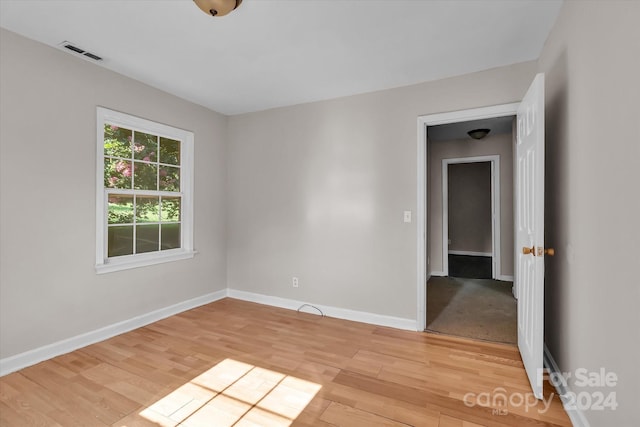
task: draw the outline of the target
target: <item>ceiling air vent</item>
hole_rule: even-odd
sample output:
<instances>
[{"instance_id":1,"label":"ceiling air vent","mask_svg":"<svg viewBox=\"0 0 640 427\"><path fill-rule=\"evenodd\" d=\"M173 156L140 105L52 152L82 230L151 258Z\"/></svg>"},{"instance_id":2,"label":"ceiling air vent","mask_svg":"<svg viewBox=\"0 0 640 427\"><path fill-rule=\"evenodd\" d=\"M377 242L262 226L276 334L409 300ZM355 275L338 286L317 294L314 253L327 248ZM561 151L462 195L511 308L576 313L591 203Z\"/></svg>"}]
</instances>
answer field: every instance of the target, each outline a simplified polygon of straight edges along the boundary
<instances>
[{"instance_id":1,"label":"ceiling air vent","mask_svg":"<svg viewBox=\"0 0 640 427\"><path fill-rule=\"evenodd\" d=\"M83 55L96 61L101 61L102 59L102 58L96 55L89 52L84 52Z\"/></svg>"},{"instance_id":2,"label":"ceiling air vent","mask_svg":"<svg viewBox=\"0 0 640 427\"><path fill-rule=\"evenodd\" d=\"M70 51L75 54L88 58L95 61L102 61L103 58L76 46L76 45L68 41L64 41L58 45Z\"/></svg>"}]
</instances>

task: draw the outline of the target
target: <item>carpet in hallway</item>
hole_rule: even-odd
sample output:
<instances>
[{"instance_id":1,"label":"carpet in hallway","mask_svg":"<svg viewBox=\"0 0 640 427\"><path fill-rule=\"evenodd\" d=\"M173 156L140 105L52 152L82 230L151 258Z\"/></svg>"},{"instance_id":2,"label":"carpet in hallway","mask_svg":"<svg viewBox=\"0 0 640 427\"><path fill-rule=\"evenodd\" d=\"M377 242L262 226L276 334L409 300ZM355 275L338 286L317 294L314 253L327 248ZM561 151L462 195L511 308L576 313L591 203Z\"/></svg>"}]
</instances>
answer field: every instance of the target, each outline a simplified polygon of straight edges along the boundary
<instances>
[{"instance_id":1,"label":"carpet in hallway","mask_svg":"<svg viewBox=\"0 0 640 427\"><path fill-rule=\"evenodd\" d=\"M444 277L431 277L427 285L427 330L440 333L458 336L512 344L517 344L517 303L512 294L512 282L508 282L485 279L475 279Z\"/></svg>"}]
</instances>

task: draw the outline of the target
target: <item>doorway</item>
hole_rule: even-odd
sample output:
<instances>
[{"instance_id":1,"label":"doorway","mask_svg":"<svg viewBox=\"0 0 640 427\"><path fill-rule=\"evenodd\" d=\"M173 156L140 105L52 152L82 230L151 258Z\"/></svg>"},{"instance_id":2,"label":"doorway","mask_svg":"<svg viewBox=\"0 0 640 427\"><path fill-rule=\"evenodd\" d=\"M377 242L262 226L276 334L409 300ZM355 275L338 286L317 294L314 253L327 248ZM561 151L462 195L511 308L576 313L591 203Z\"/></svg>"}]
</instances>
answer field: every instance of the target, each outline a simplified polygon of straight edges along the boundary
<instances>
[{"instance_id":1,"label":"doorway","mask_svg":"<svg viewBox=\"0 0 640 427\"><path fill-rule=\"evenodd\" d=\"M428 267L429 278L426 290L427 317L426 331L511 344L517 343L517 304L512 294L513 266L513 115L494 119L456 123L429 127L427 148L429 179L427 190L429 206L426 219L431 233L427 240L430 256ZM466 133L478 125L491 129L490 134L481 140L472 139Z\"/></svg>"},{"instance_id":2,"label":"doorway","mask_svg":"<svg viewBox=\"0 0 640 427\"><path fill-rule=\"evenodd\" d=\"M436 175L430 175L432 171L427 165L431 157L430 152L432 147L428 142L430 134L427 129L439 125L512 116L516 115L520 103L513 103L445 113L434 114L418 117L417 148L417 168L418 172L417 187L417 208L416 217L417 227L416 231L417 243L417 268L416 295L417 313L416 322L417 330L426 330L427 307L426 292L427 279L435 273L432 262L432 251L428 249L427 241L429 242L432 234L437 234L431 229L428 213L433 201L428 199L427 187L433 179L441 179Z\"/></svg>"},{"instance_id":3,"label":"doorway","mask_svg":"<svg viewBox=\"0 0 640 427\"><path fill-rule=\"evenodd\" d=\"M500 155L442 159L442 248L443 276L449 276L482 279L496 279L501 271L501 252L500 165Z\"/></svg>"}]
</instances>

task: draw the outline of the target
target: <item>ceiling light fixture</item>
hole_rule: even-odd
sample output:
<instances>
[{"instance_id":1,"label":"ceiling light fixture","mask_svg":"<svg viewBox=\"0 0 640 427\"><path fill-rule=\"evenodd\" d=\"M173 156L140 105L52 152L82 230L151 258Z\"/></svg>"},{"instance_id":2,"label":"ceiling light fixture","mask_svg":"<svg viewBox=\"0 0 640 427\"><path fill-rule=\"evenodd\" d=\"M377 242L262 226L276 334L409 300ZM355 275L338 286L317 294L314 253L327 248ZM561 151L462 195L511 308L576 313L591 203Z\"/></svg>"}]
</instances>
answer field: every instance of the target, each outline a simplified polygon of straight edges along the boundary
<instances>
[{"instance_id":1,"label":"ceiling light fixture","mask_svg":"<svg viewBox=\"0 0 640 427\"><path fill-rule=\"evenodd\" d=\"M488 135L490 131L490 129L482 128L484 129L475 129L467 132L470 137L477 140L482 139Z\"/></svg>"},{"instance_id":2,"label":"ceiling light fixture","mask_svg":"<svg viewBox=\"0 0 640 427\"><path fill-rule=\"evenodd\" d=\"M222 16L226 15L240 6L243 0L193 0L200 9L205 13L212 16Z\"/></svg>"}]
</instances>

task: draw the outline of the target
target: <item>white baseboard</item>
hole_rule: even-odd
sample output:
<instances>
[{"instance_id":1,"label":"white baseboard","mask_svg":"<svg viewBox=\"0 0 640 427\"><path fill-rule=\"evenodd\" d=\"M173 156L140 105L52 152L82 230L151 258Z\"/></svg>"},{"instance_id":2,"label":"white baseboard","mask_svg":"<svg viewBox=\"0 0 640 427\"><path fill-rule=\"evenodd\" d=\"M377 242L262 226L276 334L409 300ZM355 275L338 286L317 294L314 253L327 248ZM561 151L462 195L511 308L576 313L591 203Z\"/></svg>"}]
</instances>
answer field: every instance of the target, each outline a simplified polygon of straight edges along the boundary
<instances>
[{"instance_id":1,"label":"white baseboard","mask_svg":"<svg viewBox=\"0 0 640 427\"><path fill-rule=\"evenodd\" d=\"M498 275L496 279L497 280L505 281L509 281L513 282L515 276L511 275ZM428 277L434 276L439 277L445 277L448 275L441 271L433 271L428 274Z\"/></svg>"},{"instance_id":2,"label":"white baseboard","mask_svg":"<svg viewBox=\"0 0 640 427\"><path fill-rule=\"evenodd\" d=\"M406 330L415 331L417 330L416 320L383 315L340 308L339 307L327 306L284 298L242 291L232 289L228 289L227 297L288 309L296 310L304 304L311 304L321 310L326 316L331 317L389 327ZM308 311L314 313L316 311Z\"/></svg>"},{"instance_id":3,"label":"white baseboard","mask_svg":"<svg viewBox=\"0 0 640 427\"><path fill-rule=\"evenodd\" d=\"M453 250L449 250L448 253L450 255L456 255L475 256L492 257L492 253L490 252L481 252L471 251Z\"/></svg>"},{"instance_id":4,"label":"white baseboard","mask_svg":"<svg viewBox=\"0 0 640 427\"><path fill-rule=\"evenodd\" d=\"M104 340L188 310L225 298L228 290L223 290L201 296L160 309L86 333L47 345L16 355L0 359L0 377L5 375L52 358Z\"/></svg>"},{"instance_id":5,"label":"white baseboard","mask_svg":"<svg viewBox=\"0 0 640 427\"><path fill-rule=\"evenodd\" d=\"M564 406L565 411L574 427L591 427L583 412L578 408L573 405L573 407L568 409L566 405L568 401L567 395L571 392L568 385L564 385L561 381L556 381L560 384L555 385L556 390ZM561 372L558 366L545 343L544 348L544 366L548 369L550 374L557 374L556 376L560 377Z\"/></svg>"}]
</instances>

